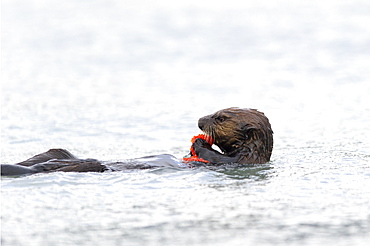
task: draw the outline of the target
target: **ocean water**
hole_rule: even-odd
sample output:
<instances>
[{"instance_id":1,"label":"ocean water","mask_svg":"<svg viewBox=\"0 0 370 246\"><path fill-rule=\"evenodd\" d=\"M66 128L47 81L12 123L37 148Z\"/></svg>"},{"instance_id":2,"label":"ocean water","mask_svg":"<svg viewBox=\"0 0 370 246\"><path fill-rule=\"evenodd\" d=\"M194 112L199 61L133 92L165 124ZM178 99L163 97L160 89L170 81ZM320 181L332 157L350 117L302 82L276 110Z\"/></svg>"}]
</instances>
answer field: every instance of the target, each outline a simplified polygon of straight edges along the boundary
<instances>
[{"instance_id":1,"label":"ocean water","mask_svg":"<svg viewBox=\"0 0 370 246\"><path fill-rule=\"evenodd\" d=\"M181 158L188 153L192 136L198 134L197 119L226 107L257 108L269 117L274 133L274 149L270 163L256 167L213 170L165 168L106 173L57 173L1 178L1 245L285 245L367 245L370 238L370 26L370 3L366 1L242 1L125 1L104 0L81 1L3 0L2 4L1 163L15 163L52 148L65 148L77 156L102 160L120 160L165 153Z\"/></svg>"}]
</instances>

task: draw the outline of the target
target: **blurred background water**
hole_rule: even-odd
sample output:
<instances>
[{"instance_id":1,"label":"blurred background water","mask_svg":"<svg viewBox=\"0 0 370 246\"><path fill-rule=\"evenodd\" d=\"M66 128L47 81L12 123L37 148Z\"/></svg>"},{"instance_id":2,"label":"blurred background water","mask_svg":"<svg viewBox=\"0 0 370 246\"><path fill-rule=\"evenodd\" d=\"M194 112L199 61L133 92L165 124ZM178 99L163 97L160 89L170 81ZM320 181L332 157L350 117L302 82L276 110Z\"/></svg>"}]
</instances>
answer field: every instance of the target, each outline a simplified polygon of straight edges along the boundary
<instances>
[{"instance_id":1,"label":"blurred background water","mask_svg":"<svg viewBox=\"0 0 370 246\"><path fill-rule=\"evenodd\" d=\"M166 153L182 158L189 150L191 137L198 133L197 119L220 109L233 106L256 108L264 112L272 123L275 143L271 162L260 167L216 171L163 169L113 173L56 173L1 179L1 245L298 245L366 245L370 237L370 142L369 138L370 120L370 13L370 3L364 0L344 1L204 1L133 1L101 0L81 1L3 0L2 4L1 163L15 163L51 148L65 148L81 158L93 157L102 160L117 160Z\"/></svg>"}]
</instances>

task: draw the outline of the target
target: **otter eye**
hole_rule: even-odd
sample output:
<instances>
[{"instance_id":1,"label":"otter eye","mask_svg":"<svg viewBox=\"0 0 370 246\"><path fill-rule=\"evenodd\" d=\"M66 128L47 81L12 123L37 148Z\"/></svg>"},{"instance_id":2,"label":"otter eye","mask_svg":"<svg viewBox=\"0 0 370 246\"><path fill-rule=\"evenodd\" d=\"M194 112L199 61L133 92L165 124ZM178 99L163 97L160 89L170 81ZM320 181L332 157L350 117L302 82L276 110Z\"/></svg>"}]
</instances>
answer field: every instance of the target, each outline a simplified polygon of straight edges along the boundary
<instances>
[{"instance_id":1,"label":"otter eye","mask_svg":"<svg viewBox=\"0 0 370 246\"><path fill-rule=\"evenodd\" d=\"M227 119L225 117L219 116L214 119L219 123L221 123L225 121Z\"/></svg>"}]
</instances>

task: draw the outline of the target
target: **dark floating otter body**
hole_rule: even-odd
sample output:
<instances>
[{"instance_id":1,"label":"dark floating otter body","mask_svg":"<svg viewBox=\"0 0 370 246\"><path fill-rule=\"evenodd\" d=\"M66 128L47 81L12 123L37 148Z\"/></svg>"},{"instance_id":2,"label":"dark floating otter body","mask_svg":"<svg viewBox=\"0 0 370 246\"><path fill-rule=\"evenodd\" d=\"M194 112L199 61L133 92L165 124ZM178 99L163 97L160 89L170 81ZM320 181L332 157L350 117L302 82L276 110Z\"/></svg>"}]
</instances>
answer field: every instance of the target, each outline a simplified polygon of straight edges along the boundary
<instances>
[{"instance_id":1,"label":"dark floating otter body","mask_svg":"<svg viewBox=\"0 0 370 246\"><path fill-rule=\"evenodd\" d=\"M47 172L63 171L64 172L92 172L119 171L131 169L144 169L160 167L193 167L198 165L215 166L219 166L225 164L261 164L269 162L273 146L273 132L270 124L267 118L263 113L253 109L228 108L218 111L214 114L203 117L198 122L199 128L215 140L214 144L218 146L223 153L216 151L204 139L198 139L192 144L197 156L210 162L208 163L185 163L170 155L161 155L144 157L122 162L102 162L95 159L79 159L66 150L62 149L51 149L44 153L39 154L24 161L13 165L7 164L1 164L1 175L9 176Z\"/></svg>"}]
</instances>

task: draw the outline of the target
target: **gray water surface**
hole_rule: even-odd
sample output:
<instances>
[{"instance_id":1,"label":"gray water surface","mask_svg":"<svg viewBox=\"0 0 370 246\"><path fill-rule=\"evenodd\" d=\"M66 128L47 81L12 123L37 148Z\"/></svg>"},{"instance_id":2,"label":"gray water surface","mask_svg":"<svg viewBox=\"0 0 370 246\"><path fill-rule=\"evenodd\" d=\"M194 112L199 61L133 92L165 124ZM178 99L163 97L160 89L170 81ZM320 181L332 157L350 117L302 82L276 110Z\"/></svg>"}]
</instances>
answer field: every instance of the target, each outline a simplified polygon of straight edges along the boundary
<instances>
[{"instance_id":1,"label":"gray water surface","mask_svg":"<svg viewBox=\"0 0 370 246\"><path fill-rule=\"evenodd\" d=\"M270 120L274 133L274 147L271 162L255 167L213 170L169 168L103 173L55 173L16 177L1 177L1 245L331 245L367 245L370 238L370 102L370 54L370 3L366 1L310 1L305 3L294 1L228 1L224 3L191 1L94 1L42 1L2 0L1 163L15 163L52 148L66 148L78 157L112 161L166 153L181 159L189 150L191 137L199 133L197 118L231 106L256 108L264 112Z\"/></svg>"}]
</instances>

